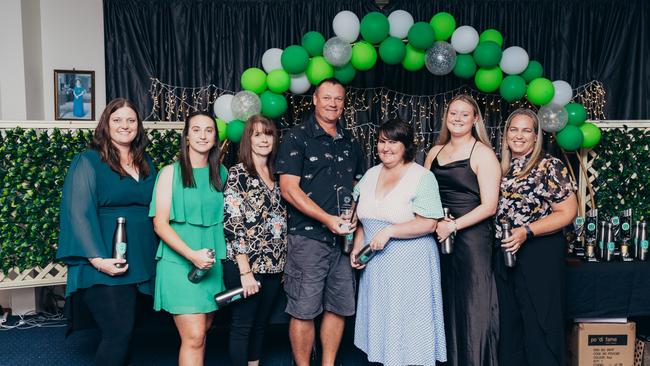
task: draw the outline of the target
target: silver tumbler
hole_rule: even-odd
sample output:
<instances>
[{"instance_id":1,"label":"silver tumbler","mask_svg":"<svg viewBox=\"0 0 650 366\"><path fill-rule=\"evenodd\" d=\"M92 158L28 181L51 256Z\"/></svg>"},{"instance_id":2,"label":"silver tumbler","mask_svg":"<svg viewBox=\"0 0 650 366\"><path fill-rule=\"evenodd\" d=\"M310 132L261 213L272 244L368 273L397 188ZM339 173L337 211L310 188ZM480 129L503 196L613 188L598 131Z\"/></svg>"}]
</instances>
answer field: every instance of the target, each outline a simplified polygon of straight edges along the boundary
<instances>
[{"instance_id":1,"label":"silver tumbler","mask_svg":"<svg viewBox=\"0 0 650 366\"><path fill-rule=\"evenodd\" d=\"M515 266L516 264L516 257L515 253L514 253L507 251L503 248L502 249L504 257L504 261L506 266L511 268ZM501 227L502 231L503 239L507 239L511 237L512 235L511 229L511 225L508 223L502 223Z\"/></svg>"}]
</instances>

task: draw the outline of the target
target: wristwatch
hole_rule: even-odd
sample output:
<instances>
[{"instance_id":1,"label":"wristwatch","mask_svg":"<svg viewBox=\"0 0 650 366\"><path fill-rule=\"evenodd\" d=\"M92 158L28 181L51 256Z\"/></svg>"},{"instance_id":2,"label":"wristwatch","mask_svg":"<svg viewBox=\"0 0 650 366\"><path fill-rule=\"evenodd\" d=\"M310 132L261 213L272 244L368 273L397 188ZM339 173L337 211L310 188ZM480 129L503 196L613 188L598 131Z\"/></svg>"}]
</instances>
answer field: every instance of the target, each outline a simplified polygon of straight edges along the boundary
<instances>
[{"instance_id":1,"label":"wristwatch","mask_svg":"<svg viewBox=\"0 0 650 366\"><path fill-rule=\"evenodd\" d=\"M527 223L524 227L526 231L526 240L532 239L534 237L534 233L530 228L528 224Z\"/></svg>"}]
</instances>

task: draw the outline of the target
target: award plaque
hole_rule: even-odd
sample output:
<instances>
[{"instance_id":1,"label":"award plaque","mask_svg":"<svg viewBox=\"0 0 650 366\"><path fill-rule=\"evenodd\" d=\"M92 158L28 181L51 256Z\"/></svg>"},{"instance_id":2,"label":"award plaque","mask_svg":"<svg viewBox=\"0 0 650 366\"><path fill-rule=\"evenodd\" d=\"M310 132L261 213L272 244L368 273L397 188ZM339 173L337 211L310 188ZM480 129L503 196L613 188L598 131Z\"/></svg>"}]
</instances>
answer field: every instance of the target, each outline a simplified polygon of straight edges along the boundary
<instances>
[{"instance_id":1,"label":"award plaque","mask_svg":"<svg viewBox=\"0 0 650 366\"><path fill-rule=\"evenodd\" d=\"M344 231L350 230L355 219L356 209L356 201L351 190L345 187L337 187L337 196L338 214L345 222L341 227ZM349 233L343 237L342 250L345 254L349 254L353 248L353 233Z\"/></svg>"}]
</instances>

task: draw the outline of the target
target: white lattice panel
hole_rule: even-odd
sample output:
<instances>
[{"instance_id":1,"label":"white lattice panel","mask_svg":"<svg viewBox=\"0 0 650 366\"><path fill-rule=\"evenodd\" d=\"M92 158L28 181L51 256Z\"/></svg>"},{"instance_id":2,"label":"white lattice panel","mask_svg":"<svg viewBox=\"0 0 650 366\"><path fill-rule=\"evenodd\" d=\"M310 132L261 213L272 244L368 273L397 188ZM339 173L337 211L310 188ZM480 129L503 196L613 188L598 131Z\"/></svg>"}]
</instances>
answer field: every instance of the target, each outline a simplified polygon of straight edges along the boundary
<instances>
[{"instance_id":1,"label":"white lattice panel","mask_svg":"<svg viewBox=\"0 0 650 366\"><path fill-rule=\"evenodd\" d=\"M65 284L67 276L67 268L65 265L57 263L49 263L45 268L37 267L20 271L16 267L7 273L0 272L0 290L5 289L10 289L45 286Z\"/></svg>"}]
</instances>

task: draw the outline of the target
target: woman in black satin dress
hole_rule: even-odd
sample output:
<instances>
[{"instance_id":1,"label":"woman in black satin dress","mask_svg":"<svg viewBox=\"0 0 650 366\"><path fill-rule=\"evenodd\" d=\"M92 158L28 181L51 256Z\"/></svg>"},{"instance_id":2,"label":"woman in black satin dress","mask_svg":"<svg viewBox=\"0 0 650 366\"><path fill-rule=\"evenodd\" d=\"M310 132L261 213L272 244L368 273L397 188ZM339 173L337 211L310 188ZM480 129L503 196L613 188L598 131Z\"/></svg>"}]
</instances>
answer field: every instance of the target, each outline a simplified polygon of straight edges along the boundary
<instances>
[{"instance_id":1,"label":"woman in black satin dress","mask_svg":"<svg viewBox=\"0 0 650 366\"><path fill-rule=\"evenodd\" d=\"M491 222L497 207L501 174L499 163L489 141L477 103L471 96L462 94L453 98L448 106L436 145L429 152L424 166L430 168L438 181L443 207L448 207L453 218L439 222L436 232L439 242L455 233L453 253L441 255L441 273L448 360L447 366L488 366L497 365L497 348L499 329L497 295L492 265L493 241Z\"/></svg>"}]
</instances>

